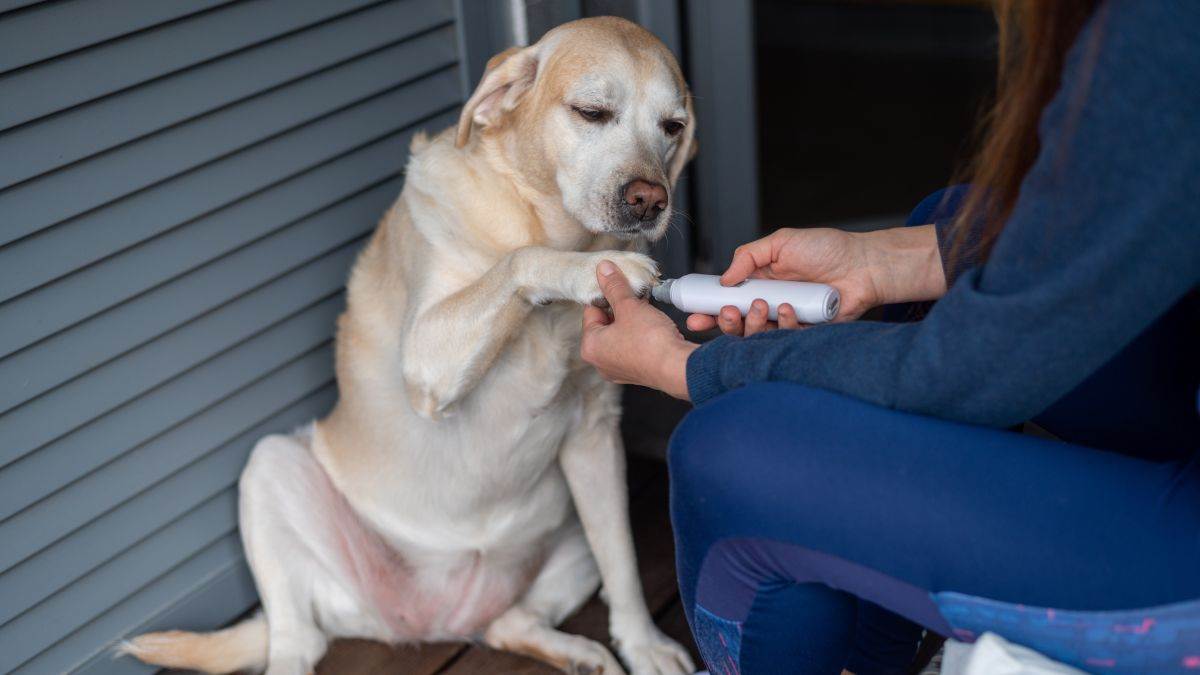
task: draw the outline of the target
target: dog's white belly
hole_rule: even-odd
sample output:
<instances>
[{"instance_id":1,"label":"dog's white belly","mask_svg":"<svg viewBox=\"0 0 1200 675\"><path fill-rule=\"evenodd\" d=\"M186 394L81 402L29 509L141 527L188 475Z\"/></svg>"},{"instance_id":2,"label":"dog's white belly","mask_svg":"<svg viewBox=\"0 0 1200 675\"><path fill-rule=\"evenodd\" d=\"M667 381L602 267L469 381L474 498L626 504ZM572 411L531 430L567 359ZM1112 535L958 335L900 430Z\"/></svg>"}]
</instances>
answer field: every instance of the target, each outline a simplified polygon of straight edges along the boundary
<instances>
[{"instance_id":1,"label":"dog's white belly","mask_svg":"<svg viewBox=\"0 0 1200 675\"><path fill-rule=\"evenodd\" d=\"M358 513L310 453L303 451L288 456L285 467L277 456L270 461L275 486L285 476L287 488L272 503L273 519L281 519L310 547L320 572L310 575L319 622L333 635L366 636L396 642L459 639L478 636L484 627L516 602L536 576L560 525L531 539L501 527L496 530L512 537L485 547L464 546L451 530L438 547L415 544L381 530ZM252 466L243 480L244 488L255 489L259 470L267 464L265 458ZM297 558L288 574L303 575L307 565ZM527 526L512 508L507 522L516 527ZM558 491L555 478L545 482L551 492ZM426 525L432 532L441 529L436 521Z\"/></svg>"},{"instance_id":2,"label":"dog's white belly","mask_svg":"<svg viewBox=\"0 0 1200 675\"><path fill-rule=\"evenodd\" d=\"M570 349L559 336L546 337L555 322L535 325L530 336L515 342L452 416L437 422L422 419L407 408L397 387L393 401L377 400L378 406L396 405L386 414L378 410L372 433L359 438L381 446L370 454L374 461L341 462L326 450L319 424L314 439L314 451L330 480L326 507L335 515L337 575L358 602L367 606L377 637L395 641L451 639L473 636L521 597L532 581L557 537L575 519L569 490L556 459L563 439L580 418L582 403L567 372ZM328 620L362 635L354 621L362 622L351 602Z\"/></svg>"}]
</instances>

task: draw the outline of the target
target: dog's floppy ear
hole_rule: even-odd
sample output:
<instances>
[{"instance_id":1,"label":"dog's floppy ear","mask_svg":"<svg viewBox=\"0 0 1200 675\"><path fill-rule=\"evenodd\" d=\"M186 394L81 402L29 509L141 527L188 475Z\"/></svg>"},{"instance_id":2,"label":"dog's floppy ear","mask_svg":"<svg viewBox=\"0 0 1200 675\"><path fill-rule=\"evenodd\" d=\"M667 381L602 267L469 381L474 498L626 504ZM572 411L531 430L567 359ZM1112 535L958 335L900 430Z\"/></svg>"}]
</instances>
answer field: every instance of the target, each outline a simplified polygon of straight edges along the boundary
<instances>
[{"instance_id":1,"label":"dog's floppy ear","mask_svg":"<svg viewBox=\"0 0 1200 675\"><path fill-rule=\"evenodd\" d=\"M683 135L672 157L668 173L669 186L673 189L686 164L696 155L698 144L695 138L696 119L691 95L688 91L685 105L688 116L688 122L683 131Z\"/></svg>"},{"instance_id":2,"label":"dog's floppy ear","mask_svg":"<svg viewBox=\"0 0 1200 675\"><path fill-rule=\"evenodd\" d=\"M515 108L520 99L533 85L537 72L537 58L533 47L512 47L490 58L479 84L468 101L464 104L457 127L456 147L463 147L469 139L473 124L477 123L484 127L497 123L505 114Z\"/></svg>"}]
</instances>

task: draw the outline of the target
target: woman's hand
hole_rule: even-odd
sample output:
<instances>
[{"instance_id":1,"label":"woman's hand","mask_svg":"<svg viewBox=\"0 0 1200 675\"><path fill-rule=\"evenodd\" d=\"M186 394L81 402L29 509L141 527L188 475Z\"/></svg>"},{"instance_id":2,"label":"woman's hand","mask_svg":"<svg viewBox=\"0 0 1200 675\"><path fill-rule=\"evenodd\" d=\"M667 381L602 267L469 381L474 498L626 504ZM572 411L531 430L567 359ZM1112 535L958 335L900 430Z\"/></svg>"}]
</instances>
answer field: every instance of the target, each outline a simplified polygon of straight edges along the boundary
<instances>
[{"instance_id":1,"label":"woman's hand","mask_svg":"<svg viewBox=\"0 0 1200 675\"><path fill-rule=\"evenodd\" d=\"M945 284L934 226L905 227L859 234L829 228L781 229L763 238L739 247L721 281L725 285L734 285L750 277L826 283L838 288L841 298L841 307L835 321L852 321L874 306L890 303L934 299L945 293ZM779 324L767 321L767 303L755 300L744 321L736 307L726 306L717 317L693 313L686 322L690 330L700 331L718 327L727 334L748 335L774 328L801 328L794 311L787 303L779 306Z\"/></svg>"},{"instance_id":2,"label":"woman's hand","mask_svg":"<svg viewBox=\"0 0 1200 675\"><path fill-rule=\"evenodd\" d=\"M597 275L600 287L612 311L612 316L597 307L586 306L584 310L581 354L584 361L595 366L604 378L614 382L640 385L658 389L683 400L689 400L686 378L687 357L699 346L685 340L671 319L644 300L637 297L624 276L610 261L605 260L597 266Z\"/></svg>"}]
</instances>

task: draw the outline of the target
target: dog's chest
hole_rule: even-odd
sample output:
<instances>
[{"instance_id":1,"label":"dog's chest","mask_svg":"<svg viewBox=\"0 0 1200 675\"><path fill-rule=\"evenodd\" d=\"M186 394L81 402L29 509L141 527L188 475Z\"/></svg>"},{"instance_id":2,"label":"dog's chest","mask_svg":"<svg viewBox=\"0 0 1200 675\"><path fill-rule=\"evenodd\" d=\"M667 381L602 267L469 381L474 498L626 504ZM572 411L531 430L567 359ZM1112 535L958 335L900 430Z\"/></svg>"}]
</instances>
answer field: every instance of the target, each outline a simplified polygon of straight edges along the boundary
<instances>
[{"instance_id":1,"label":"dog's chest","mask_svg":"<svg viewBox=\"0 0 1200 675\"><path fill-rule=\"evenodd\" d=\"M543 415L575 398L573 379L584 367L578 356L582 311L579 306L558 303L531 311L524 327L501 353L476 394L481 403L514 409L523 409L526 416L531 417Z\"/></svg>"}]
</instances>

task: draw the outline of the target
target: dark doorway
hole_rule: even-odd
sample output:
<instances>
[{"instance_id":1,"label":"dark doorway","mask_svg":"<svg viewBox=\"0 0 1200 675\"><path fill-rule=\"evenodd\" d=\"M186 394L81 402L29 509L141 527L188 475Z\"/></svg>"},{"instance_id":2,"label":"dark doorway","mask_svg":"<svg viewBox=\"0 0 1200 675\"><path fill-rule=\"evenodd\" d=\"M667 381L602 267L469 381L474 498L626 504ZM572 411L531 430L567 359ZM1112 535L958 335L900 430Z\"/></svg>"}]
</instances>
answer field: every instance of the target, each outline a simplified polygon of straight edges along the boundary
<instances>
[{"instance_id":1,"label":"dark doorway","mask_svg":"<svg viewBox=\"0 0 1200 675\"><path fill-rule=\"evenodd\" d=\"M781 226L837 224L856 229L895 224L926 194L946 185L968 148L976 118L994 87L995 57L995 22L985 3L968 2L755 0L762 222L766 232Z\"/></svg>"}]
</instances>

